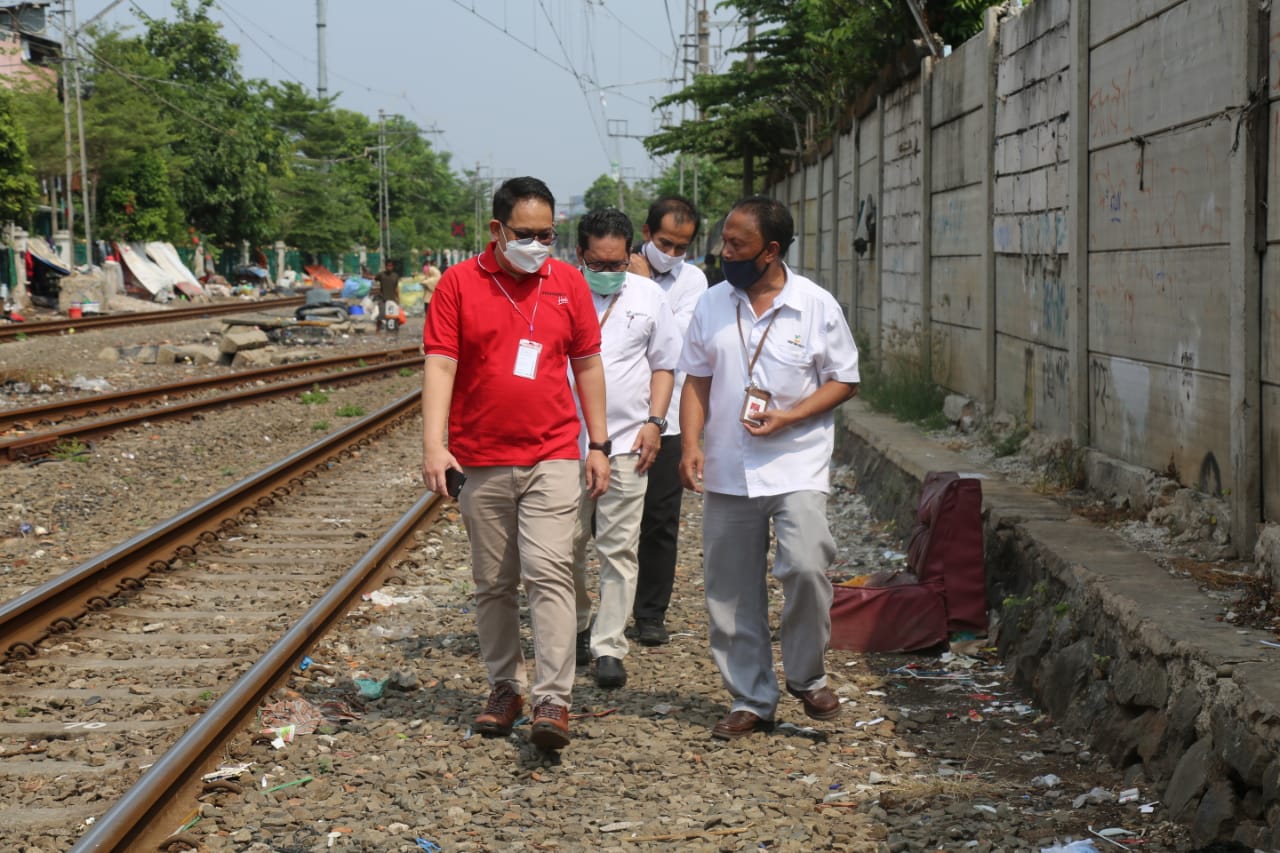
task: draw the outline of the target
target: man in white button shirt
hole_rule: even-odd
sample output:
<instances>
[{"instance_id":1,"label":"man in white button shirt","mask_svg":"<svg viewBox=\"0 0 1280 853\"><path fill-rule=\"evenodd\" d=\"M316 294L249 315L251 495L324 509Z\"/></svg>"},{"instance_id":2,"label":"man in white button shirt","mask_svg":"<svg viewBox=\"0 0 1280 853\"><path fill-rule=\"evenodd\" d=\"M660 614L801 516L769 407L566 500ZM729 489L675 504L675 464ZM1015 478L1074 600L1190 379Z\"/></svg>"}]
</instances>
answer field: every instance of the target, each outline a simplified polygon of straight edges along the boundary
<instances>
[{"instance_id":1,"label":"man in white button shirt","mask_svg":"<svg viewBox=\"0 0 1280 853\"><path fill-rule=\"evenodd\" d=\"M824 657L830 634L831 584L825 573L837 553L826 519L830 459L834 443L834 408L856 394L859 379L857 350L840 306L825 289L788 269L782 259L795 234L792 218L785 205L760 195L737 201L724 224L722 266L728 283L710 288L697 304L678 368L688 374L681 406L682 450L681 477L686 487L705 493L703 518L704 576L712 656L733 699L729 714L715 724L712 735L727 741L772 728L780 693L772 662L767 583L770 523L778 544L772 572L786 596L779 625L786 686L812 719L829 720L840 714L839 700L827 684ZM705 430L705 451L698 443Z\"/></svg>"},{"instance_id":2,"label":"man in white button shirt","mask_svg":"<svg viewBox=\"0 0 1280 853\"><path fill-rule=\"evenodd\" d=\"M574 557L579 643L579 665L585 663L582 652L596 660L596 682L602 688L620 688L627 680L623 660L629 648L624 632L636 591L637 550L648 472L658 454L674 381L674 369L681 350L681 338L662 289L650 279L627 272L633 228L627 216L616 208L590 211L579 223L577 258L592 294L601 332L601 355L604 365L610 489L597 499L584 490L575 536ZM585 549L593 530L600 567L599 607L593 624L586 576Z\"/></svg>"},{"instance_id":3,"label":"man in white button shirt","mask_svg":"<svg viewBox=\"0 0 1280 853\"><path fill-rule=\"evenodd\" d=\"M638 553L639 571L633 611L638 642L649 647L664 644L669 640L665 619L673 590L683 489L679 473L680 449L679 411L684 375L677 370L668 419L657 460L649 472L649 483L645 498ZM661 196L650 205L643 229L644 243L632 257L630 272L652 278L665 292L682 341L697 302L707 287L707 280L701 269L686 260L687 252L699 232L700 216L693 203L679 195Z\"/></svg>"}]
</instances>

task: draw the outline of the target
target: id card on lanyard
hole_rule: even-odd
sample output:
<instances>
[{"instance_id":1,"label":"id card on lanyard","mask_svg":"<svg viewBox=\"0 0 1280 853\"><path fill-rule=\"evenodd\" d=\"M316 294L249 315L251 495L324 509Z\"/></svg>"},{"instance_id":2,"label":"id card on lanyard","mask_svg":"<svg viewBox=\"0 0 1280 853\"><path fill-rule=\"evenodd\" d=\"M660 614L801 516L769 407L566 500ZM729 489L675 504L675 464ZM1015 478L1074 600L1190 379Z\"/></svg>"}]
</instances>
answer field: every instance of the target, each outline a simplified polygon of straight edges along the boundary
<instances>
[{"instance_id":1,"label":"id card on lanyard","mask_svg":"<svg viewBox=\"0 0 1280 853\"><path fill-rule=\"evenodd\" d=\"M529 338L519 339L513 371L515 377L532 380L536 379L538 365L543 345L533 340L534 324L542 292L542 280L539 280L538 289L531 315L527 316L494 275L490 272L490 278L511 304L513 308L529 326Z\"/></svg>"}]
</instances>

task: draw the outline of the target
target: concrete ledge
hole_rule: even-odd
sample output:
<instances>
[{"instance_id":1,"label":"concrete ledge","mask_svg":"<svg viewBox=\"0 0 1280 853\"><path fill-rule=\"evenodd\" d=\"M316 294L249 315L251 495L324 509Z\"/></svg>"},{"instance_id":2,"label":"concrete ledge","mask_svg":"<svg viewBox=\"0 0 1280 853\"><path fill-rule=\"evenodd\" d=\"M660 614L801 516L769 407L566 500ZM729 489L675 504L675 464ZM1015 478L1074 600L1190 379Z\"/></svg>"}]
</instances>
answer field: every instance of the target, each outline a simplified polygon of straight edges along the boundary
<instances>
[{"instance_id":1,"label":"concrete ledge","mask_svg":"<svg viewBox=\"0 0 1280 853\"><path fill-rule=\"evenodd\" d=\"M910 532L921 481L930 470L953 470L983 476L988 606L1000 612L999 649L1008 666L1046 711L1125 771L1127 781L1153 789L1174 818L1189 822L1197 844L1230 839L1261 849L1280 849L1280 650L1260 645L1269 634L1216 621L1217 608L1190 581L1174 577L1111 531L1091 523L1024 486L1007 481L889 417L876 414L856 400L842 407L837 420L837 457L854 467L860 492L880 519L893 520L904 537Z\"/></svg>"}]
</instances>

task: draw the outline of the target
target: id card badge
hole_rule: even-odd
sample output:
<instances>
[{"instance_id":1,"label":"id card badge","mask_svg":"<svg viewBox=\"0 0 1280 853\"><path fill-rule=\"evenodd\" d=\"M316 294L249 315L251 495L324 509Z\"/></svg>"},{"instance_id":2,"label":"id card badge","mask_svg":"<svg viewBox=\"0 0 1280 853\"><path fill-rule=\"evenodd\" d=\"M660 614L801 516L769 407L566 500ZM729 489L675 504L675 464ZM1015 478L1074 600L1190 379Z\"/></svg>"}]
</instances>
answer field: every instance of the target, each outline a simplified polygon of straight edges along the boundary
<instances>
[{"instance_id":1,"label":"id card badge","mask_svg":"<svg viewBox=\"0 0 1280 853\"><path fill-rule=\"evenodd\" d=\"M525 338L519 341L515 364L513 372L515 376L532 380L536 377L537 366L542 348L540 343Z\"/></svg>"},{"instance_id":2,"label":"id card badge","mask_svg":"<svg viewBox=\"0 0 1280 853\"><path fill-rule=\"evenodd\" d=\"M763 422L758 419L768 406L772 396L770 392L750 385L746 390L746 394L740 419L742 423L752 426L762 426Z\"/></svg>"}]
</instances>

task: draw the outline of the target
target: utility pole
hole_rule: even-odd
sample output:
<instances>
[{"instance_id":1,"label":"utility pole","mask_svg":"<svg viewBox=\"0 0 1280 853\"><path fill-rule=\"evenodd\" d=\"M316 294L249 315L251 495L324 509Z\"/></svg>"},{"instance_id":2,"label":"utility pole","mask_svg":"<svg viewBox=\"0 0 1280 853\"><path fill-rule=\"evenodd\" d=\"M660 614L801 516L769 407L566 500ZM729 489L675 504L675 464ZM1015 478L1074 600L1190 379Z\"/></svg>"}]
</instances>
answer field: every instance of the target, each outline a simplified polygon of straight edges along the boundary
<instances>
[{"instance_id":1,"label":"utility pole","mask_svg":"<svg viewBox=\"0 0 1280 853\"><path fill-rule=\"evenodd\" d=\"M706 0L702 0L702 6L697 15L697 76L702 76L708 74L710 70L709 55L709 21ZM695 158L693 173L693 196L692 200L695 208L699 206L698 158ZM699 123L704 120L704 112L700 106L698 116Z\"/></svg>"},{"instance_id":2,"label":"utility pole","mask_svg":"<svg viewBox=\"0 0 1280 853\"><path fill-rule=\"evenodd\" d=\"M87 265L92 268L94 262L91 223L90 195L84 129L84 120L81 93L81 78L80 74L77 39L79 34L75 0L71 0L71 43L74 53L72 61L77 117L80 162L82 181L82 202L84 209L84 225L86 245ZM74 248L69 263L74 267Z\"/></svg>"},{"instance_id":3,"label":"utility pole","mask_svg":"<svg viewBox=\"0 0 1280 853\"><path fill-rule=\"evenodd\" d=\"M62 95L64 118L65 164L65 183L62 193L62 200L65 205L65 213L64 220L71 246L71 256L67 260L69 265L74 263L74 231L75 215L71 192L74 170L74 158L70 116L71 106L69 89L71 85L70 56L71 30L68 23L69 9L68 3L64 0L61 12L64 40L62 62Z\"/></svg>"},{"instance_id":4,"label":"utility pole","mask_svg":"<svg viewBox=\"0 0 1280 853\"><path fill-rule=\"evenodd\" d=\"M749 196L754 194L754 155L749 142L744 140L743 147L743 196ZM747 32L747 42L751 47L747 55L746 63L748 74L755 72L755 58L754 42L756 34L756 27L754 17L748 21Z\"/></svg>"},{"instance_id":5,"label":"utility pole","mask_svg":"<svg viewBox=\"0 0 1280 853\"><path fill-rule=\"evenodd\" d=\"M327 71L326 48L326 0L316 0L317 14L317 97L323 101L327 96Z\"/></svg>"},{"instance_id":6,"label":"utility pole","mask_svg":"<svg viewBox=\"0 0 1280 853\"><path fill-rule=\"evenodd\" d=\"M390 248L389 205L386 134L385 125L385 113L380 108L379 113L378 135L379 219L379 252L384 263Z\"/></svg>"}]
</instances>

